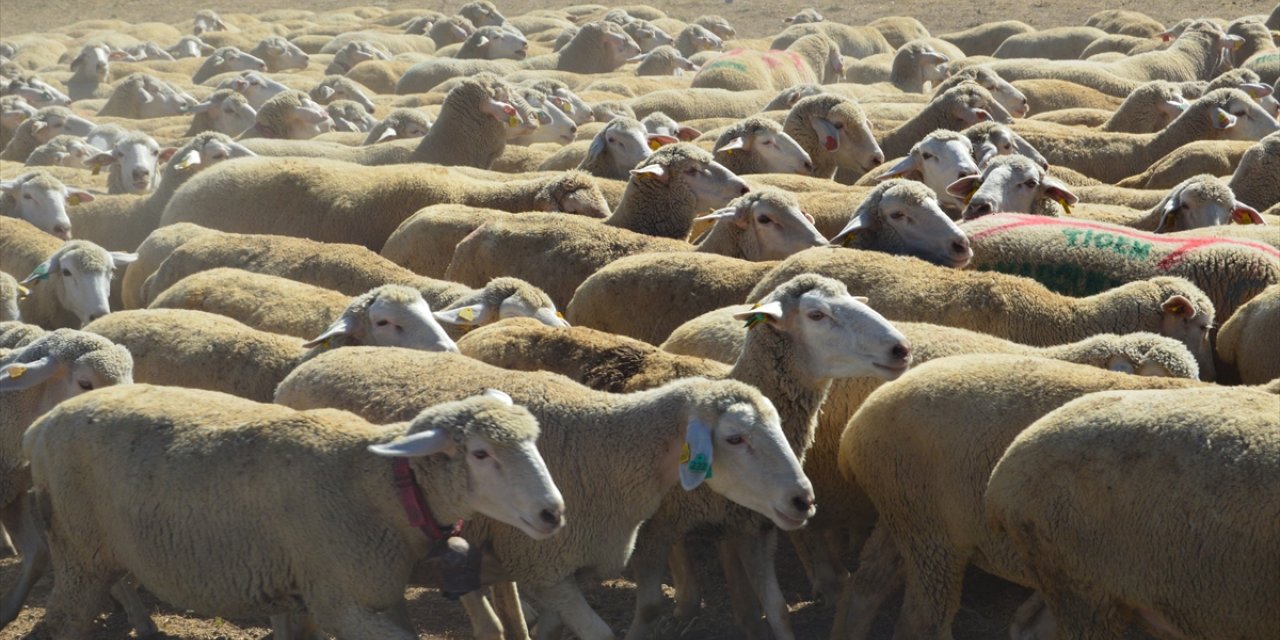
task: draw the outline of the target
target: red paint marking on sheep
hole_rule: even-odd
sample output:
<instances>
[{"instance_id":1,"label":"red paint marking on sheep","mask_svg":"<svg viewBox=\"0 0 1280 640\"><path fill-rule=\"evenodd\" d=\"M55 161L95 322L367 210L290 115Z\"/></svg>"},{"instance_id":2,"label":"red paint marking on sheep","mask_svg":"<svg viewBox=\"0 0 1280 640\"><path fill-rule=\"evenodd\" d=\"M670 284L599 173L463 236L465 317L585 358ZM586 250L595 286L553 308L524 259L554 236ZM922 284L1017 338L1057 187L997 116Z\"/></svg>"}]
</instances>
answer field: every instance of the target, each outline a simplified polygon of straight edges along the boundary
<instances>
[{"instance_id":1,"label":"red paint marking on sheep","mask_svg":"<svg viewBox=\"0 0 1280 640\"><path fill-rule=\"evenodd\" d=\"M1172 238L1162 235L1133 231L1123 234L1133 238L1139 238L1148 242L1180 245L1175 248L1156 265L1159 270L1167 270L1182 260L1188 252L1208 246L1224 244L1244 247L1258 251L1280 260L1280 250L1265 244L1237 239L1205 237L1199 238ZM1120 231L1116 227L1098 223L1024 214L996 214L1015 221L979 231L971 235L971 240L976 241L988 236L1022 227L1054 225L1087 229L1114 234Z\"/></svg>"}]
</instances>

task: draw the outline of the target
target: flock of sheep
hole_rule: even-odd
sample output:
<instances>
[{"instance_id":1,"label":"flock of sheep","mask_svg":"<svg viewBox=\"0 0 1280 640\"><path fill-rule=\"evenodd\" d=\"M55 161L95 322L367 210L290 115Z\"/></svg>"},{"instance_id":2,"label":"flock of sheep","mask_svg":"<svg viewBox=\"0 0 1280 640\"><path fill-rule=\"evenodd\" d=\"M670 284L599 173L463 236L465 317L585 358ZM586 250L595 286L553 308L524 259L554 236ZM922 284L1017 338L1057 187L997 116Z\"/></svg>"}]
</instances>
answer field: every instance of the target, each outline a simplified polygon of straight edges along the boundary
<instances>
[{"instance_id":1,"label":"flock of sheep","mask_svg":"<svg viewBox=\"0 0 1280 640\"><path fill-rule=\"evenodd\" d=\"M866 638L882 605L904 591L894 638L949 638L969 565L1035 591L1009 622L1012 638L1280 638L1280 53L1280 6L1268 14L1163 24L1135 11L1103 10L1084 25L1042 29L1007 20L934 37L913 17L848 26L804 10L774 37L743 38L720 16L681 20L649 7L570 6L508 18L484 0L450 14L370 8L221 15L205 10L183 25L96 20L0 40L0 522L21 563L0 604L0 629L14 620L40 578L53 580L42 625L55 638L87 638L114 598L139 636L158 631L138 591L199 615L270 619L274 638L415 638L404 589L424 583L462 600L476 638L615 638L578 583L626 574L637 586L627 639L669 638L704 606L688 536L714 531L740 637L794 639L774 557L780 530L794 545L816 597L833 610L832 638Z\"/></svg>"}]
</instances>

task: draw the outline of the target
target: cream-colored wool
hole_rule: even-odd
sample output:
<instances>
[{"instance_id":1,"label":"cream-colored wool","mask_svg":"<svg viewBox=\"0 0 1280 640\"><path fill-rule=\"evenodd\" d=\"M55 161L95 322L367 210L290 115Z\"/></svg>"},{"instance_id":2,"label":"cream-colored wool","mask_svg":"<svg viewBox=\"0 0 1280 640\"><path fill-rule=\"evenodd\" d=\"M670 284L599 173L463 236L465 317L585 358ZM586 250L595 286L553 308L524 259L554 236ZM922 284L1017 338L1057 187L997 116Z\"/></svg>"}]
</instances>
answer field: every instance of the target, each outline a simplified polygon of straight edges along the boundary
<instances>
[{"instance_id":1,"label":"cream-colored wool","mask_svg":"<svg viewBox=\"0 0 1280 640\"><path fill-rule=\"evenodd\" d=\"M815 34L824 34L838 45L840 54L852 58L862 58L880 53L893 53L895 48L877 28L870 26L850 26L836 22L822 22L792 25L780 32L769 45L769 50L784 50L796 41L808 35Z\"/></svg>"},{"instance_id":2,"label":"cream-colored wool","mask_svg":"<svg viewBox=\"0 0 1280 640\"><path fill-rule=\"evenodd\" d=\"M1034 28L1024 23L1014 20L994 22L986 22L965 30L942 34L938 37L951 43L958 47L968 56L989 56L1007 39L1012 36L1025 33L1034 32Z\"/></svg>"},{"instance_id":3,"label":"cream-colored wool","mask_svg":"<svg viewBox=\"0 0 1280 640\"><path fill-rule=\"evenodd\" d=\"M1274 332L1280 320L1280 286L1273 285L1264 290L1242 306L1222 325L1217 337L1217 355L1229 369L1234 369L1234 377L1244 384L1262 384L1280 377L1280 341L1275 340Z\"/></svg>"},{"instance_id":4,"label":"cream-colored wool","mask_svg":"<svg viewBox=\"0 0 1280 640\"><path fill-rule=\"evenodd\" d=\"M1029 58L1059 60L1078 60L1085 48L1094 41L1105 36L1106 32L1096 28L1085 26L1066 26L1049 28L1028 33L1013 35L1006 39L991 55L998 59Z\"/></svg>"},{"instance_id":5,"label":"cream-colored wool","mask_svg":"<svg viewBox=\"0 0 1280 640\"><path fill-rule=\"evenodd\" d=\"M839 81L844 73L838 44L820 33L799 38L782 50L763 52L745 49L732 50L708 62L692 79L692 88L717 88L735 91L764 90L776 92L801 83L831 83Z\"/></svg>"}]
</instances>

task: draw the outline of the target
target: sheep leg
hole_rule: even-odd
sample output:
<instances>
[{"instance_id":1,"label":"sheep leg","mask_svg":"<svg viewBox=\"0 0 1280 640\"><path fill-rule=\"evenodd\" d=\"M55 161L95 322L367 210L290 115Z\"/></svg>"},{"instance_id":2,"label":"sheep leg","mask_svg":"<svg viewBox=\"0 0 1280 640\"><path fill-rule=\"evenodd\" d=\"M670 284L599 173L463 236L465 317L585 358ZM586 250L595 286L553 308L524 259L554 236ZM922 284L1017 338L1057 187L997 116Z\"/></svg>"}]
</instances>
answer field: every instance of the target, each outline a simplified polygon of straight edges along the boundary
<instances>
[{"instance_id":1,"label":"sheep leg","mask_svg":"<svg viewBox=\"0 0 1280 640\"><path fill-rule=\"evenodd\" d=\"M528 627L523 611L516 582L505 581L495 584L492 588L492 595L497 615L504 631L505 640L529 640Z\"/></svg>"},{"instance_id":2,"label":"sheep leg","mask_svg":"<svg viewBox=\"0 0 1280 640\"><path fill-rule=\"evenodd\" d=\"M478 590L463 595L460 600L470 620L473 634L477 640L500 640L504 639L503 625L484 594L484 590Z\"/></svg>"},{"instance_id":3,"label":"sheep leg","mask_svg":"<svg viewBox=\"0 0 1280 640\"><path fill-rule=\"evenodd\" d=\"M320 597L308 599L309 609L321 628L344 640L416 640L417 636L411 627L407 628L397 618L402 617L395 612L396 605L381 612L360 603Z\"/></svg>"},{"instance_id":4,"label":"sheep leg","mask_svg":"<svg viewBox=\"0 0 1280 640\"><path fill-rule=\"evenodd\" d=\"M849 574L838 562L839 555L833 555L827 539L829 531L806 528L789 533L792 543L805 566L812 586L815 598L825 606L830 606L836 602L844 581Z\"/></svg>"},{"instance_id":5,"label":"sheep leg","mask_svg":"<svg viewBox=\"0 0 1280 640\"><path fill-rule=\"evenodd\" d=\"M574 578L570 576L548 587L539 589L530 594L547 610L543 614L543 618L539 626L539 637L543 626L552 614L557 614L563 618L566 624L580 640L612 640L616 637L606 622L590 607L578 586Z\"/></svg>"},{"instance_id":6,"label":"sheep leg","mask_svg":"<svg viewBox=\"0 0 1280 640\"><path fill-rule=\"evenodd\" d=\"M0 521L11 536L16 549L21 556L22 563L18 580L0 602L0 628L5 627L16 618L35 583L42 577L48 565L49 555L48 548L38 528L32 520L32 511L28 508L29 493L24 493L0 511Z\"/></svg>"},{"instance_id":7,"label":"sheep leg","mask_svg":"<svg viewBox=\"0 0 1280 640\"><path fill-rule=\"evenodd\" d=\"M50 636L59 640L88 640L94 628L96 617L108 607L111 583L106 571L92 565L82 566L59 554L51 554L53 569L54 585L46 605L45 624Z\"/></svg>"},{"instance_id":8,"label":"sheep leg","mask_svg":"<svg viewBox=\"0 0 1280 640\"><path fill-rule=\"evenodd\" d=\"M748 580L764 610L764 614L776 640L793 640L794 636L790 623L788 606L777 577L775 559L777 543L777 528L769 527L766 531L743 534L736 537L738 552Z\"/></svg>"},{"instance_id":9,"label":"sheep leg","mask_svg":"<svg viewBox=\"0 0 1280 640\"><path fill-rule=\"evenodd\" d=\"M676 609L675 614L678 619L687 620L695 616L700 612L702 600L701 589L685 541L681 540L672 546L671 555L668 560L669 566L672 576L676 602Z\"/></svg>"},{"instance_id":10,"label":"sheep leg","mask_svg":"<svg viewBox=\"0 0 1280 640\"><path fill-rule=\"evenodd\" d=\"M921 639L952 640L951 630L952 622L960 604L966 560L953 551L948 541L927 536L900 547L905 563L905 594L901 612L895 629L894 640Z\"/></svg>"},{"instance_id":11,"label":"sheep leg","mask_svg":"<svg viewBox=\"0 0 1280 640\"><path fill-rule=\"evenodd\" d=\"M663 616L665 598L661 588L669 551L674 543L674 535L666 531L657 531L650 528L642 527L636 542L636 547L631 559L630 564L636 586L636 606L632 622L626 634L626 640L645 640L651 636L655 622Z\"/></svg>"},{"instance_id":12,"label":"sheep leg","mask_svg":"<svg viewBox=\"0 0 1280 640\"><path fill-rule=\"evenodd\" d=\"M143 638L158 634L159 630L151 618L149 611L142 601L132 576L125 576L119 580L111 587L110 594L115 600L121 604L131 625L135 630L138 637Z\"/></svg>"},{"instance_id":13,"label":"sheep leg","mask_svg":"<svg viewBox=\"0 0 1280 640\"><path fill-rule=\"evenodd\" d=\"M536 628L536 640L559 640L564 637L563 632L564 626L558 613L554 611L548 611L539 621Z\"/></svg>"},{"instance_id":14,"label":"sheep leg","mask_svg":"<svg viewBox=\"0 0 1280 640\"><path fill-rule=\"evenodd\" d=\"M745 637L753 639L766 639L770 637L766 627L762 622L762 612L759 606L759 600L749 584L737 547L729 539L723 539L717 544L735 624Z\"/></svg>"},{"instance_id":15,"label":"sheep leg","mask_svg":"<svg viewBox=\"0 0 1280 640\"><path fill-rule=\"evenodd\" d=\"M877 612L885 600L903 585L902 558L886 526L877 526L863 547L857 571L847 579L836 610L832 639L863 640L868 636Z\"/></svg>"}]
</instances>

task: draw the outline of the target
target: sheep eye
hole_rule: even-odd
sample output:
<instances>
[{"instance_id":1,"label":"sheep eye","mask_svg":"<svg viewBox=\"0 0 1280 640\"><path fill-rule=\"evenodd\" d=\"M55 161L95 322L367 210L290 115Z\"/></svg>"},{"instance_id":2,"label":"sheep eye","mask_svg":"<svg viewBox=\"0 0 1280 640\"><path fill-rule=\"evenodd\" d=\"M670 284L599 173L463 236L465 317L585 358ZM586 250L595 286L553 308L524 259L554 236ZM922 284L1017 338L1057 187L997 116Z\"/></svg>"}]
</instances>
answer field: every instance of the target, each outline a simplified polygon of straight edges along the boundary
<instances>
[{"instance_id":1,"label":"sheep eye","mask_svg":"<svg viewBox=\"0 0 1280 640\"><path fill-rule=\"evenodd\" d=\"M757 217L757 223L762 225L769 224L772 220L766 215L761 215Z\"/></svg>"},{"instance_id":2,"label":"sheep eye","mask_svg":"<svg viewBox=\"0 0 1280 640\"><path fill-rule=\"evenodd\" d=\"M691 167L684 172L690 176L694 176L699 175L700 171L697 167Z\"/></svg>"},{"instance_id":3,"label":"sheep eye","mask_svg":"<svg viewBox=\"0 0 1280 640\"><path fill-rule=\"evenodd\" d=\"M834 127L838 130L843 130L845 125L843 124L845 123L838 122L834 123Z\"/></svg>"},{"instance_id":4,"label":"sheep eye","mask_svg":"<svg viewBox=\"0 0 1280 640\"><path fill-rule=\"evenodd\" d=\"M384 319L376 322L376 325L380 327L387 326L389 323L389 321Z\"/></svg>"},{"instance_id":5,"label":"sheep eye","mask_svg":"<svg viewBox=\"0 0 1280 640\"><path fill-rule=\"evenodd\" d=\"M29 200L33 199L31 195L29 194L23 194L23 199Z\"/></svg>"},{"instance_id":6,"label":"sheep eye","mask_svg":"<svg viewBox=\"0 0 1280 640\"><path fill-rule=\"evenodd\" d=\"M1247 112L1242 110L1238 112L1234 112L1231 114L1239 118L1246 117Z\"/></svg>"},{"instance_id":7,"label":"sheep eye","mask_svg":"<svg viewBox=\"0 0 1280 640\"><path fill-rule=\"evenodd\" d=\"M746 441L743 436L739 434L735 434L726 438L726 442L731 445L738 445L742 444Z\"/></svg>"},{"instance_id":8,"label":"sheep eye","mask_svg":"<svg viewBox=\"0 0 1280 640\"><path fill-rule=\"evenodd\" d=\"M71 276L71 272L67 269L62 269L62 275L66 277L70 277Z\"/></svg>"},{"instance_id":9,"label":"sheep eye","mask_svg":"<svg viewBox=\"0 0 1280 640\"><path fill-rule=\"evenodd\" d=\"M808 313L808 318L812 321L820 321L826 318L826 314L820 311L815 310Z\"/></svg>"},{"instance_id":10,"label":"sheep eye","mask_svg":"<svg viewBox=\"0 0 1280 640\"><path fill-rule=\"evenodd\" d=\"M1027 187L1028 188L1035 188L1038 186L1038 182L1035 180L1029 180L1025 182L1023 186Z\"/></svg>"},{"instance_id":11,"label":"sheep eye","mask_svg":"<svg viewBox=\"0 0 1280 640\"><path fill-rule=\"evenodd\" d=\"M487 451L483 450L476 450L471 453L473 457L478 460L484 460L490 457L490 455Z\"/></svg>"},{"instance_id":12,"label":"sheep eye","mask_svg":"<svg viewBox=\"0 0 1280 640\"><path fill-rule=\"evenodd\" d=\"M905 218L905 213L898 211L890 213L890 218L896 220L900 220Z\"/></svg>"},{"instance_id":13,"label":"sheep eye","mask_svg":"<svg viewBox=\"0 0 1280 640\"><path fill-rule=\"evenodd\" d=\"M87 391L93 389L93 383L88 381L79 381L78 386L83 390Z\"/></svg>"},{"instance_id":14,"label":"sheep eye","mask_svg":"<svg viewBox=\"0 0 1280 640\"><path fill-rule=\"evenodd\" d=\"M925 160L930 160L934 158L933 154L927 152L923 152L921 157Z\"/></svg>"}]
</instances>

